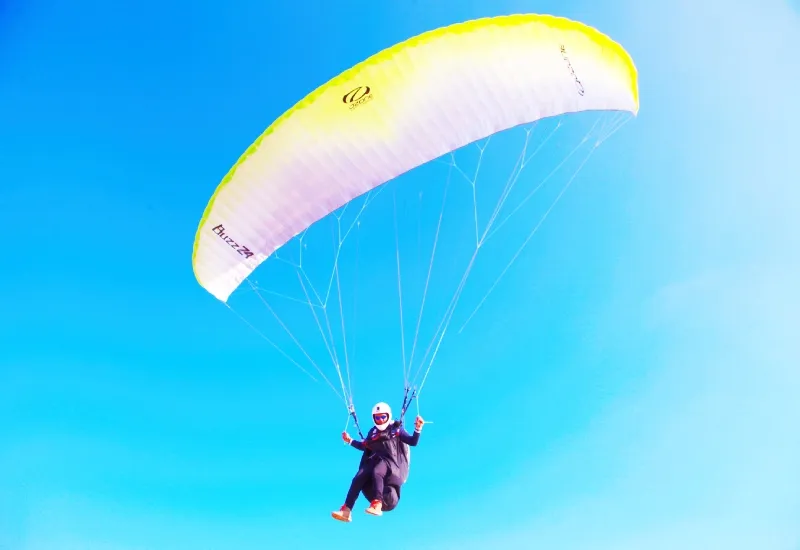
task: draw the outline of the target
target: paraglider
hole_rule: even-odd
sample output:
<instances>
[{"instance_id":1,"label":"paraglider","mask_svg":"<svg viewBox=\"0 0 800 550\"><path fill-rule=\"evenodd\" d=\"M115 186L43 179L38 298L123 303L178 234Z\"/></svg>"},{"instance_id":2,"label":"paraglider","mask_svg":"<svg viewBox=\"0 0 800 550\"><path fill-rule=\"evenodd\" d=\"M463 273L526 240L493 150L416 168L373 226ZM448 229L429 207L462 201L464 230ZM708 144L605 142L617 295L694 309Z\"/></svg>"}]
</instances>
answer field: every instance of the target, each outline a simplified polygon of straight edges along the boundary
<instances>
[{"instance_id":1,"label":"paraglider","mask_svg":"<svg viewBox=\"0 0 800 550\"><path fill-rule=\"evenodd\" d=\"M551 117L587 111L638 113L639 101L637 71L629 54L617 43L595 29L574 21L549 15L521 14L479 19L432 30L381 51L323 84L282 115L248 148L219 184L202 215L194 242L192 265L198 283L226 305L233 292L264 262L295 237L304 234L316 222L406 172L498 132ZM371 501L370 514L394 509L408 474L408 446L416 445L424 421L418 414L413 435L403 430L401 421L391 422L391 409L373 411L374 426L360 442L343 433L344 441L365 452L343 508L333 516L347 522L359 491ZM303 354L320 373L357 423L350 384L350 367L342 313L343 355L335 350L326 301L317 294L299 262L296 274L339 379L339 388L332 384L302 347ZM422 361L427 368L421 383L410 396L413 400L424 384L474 260L507 196L505 192L482 236L476 231L476 247L428 351ZM308 372L261 331L261 337L302 370ZM298 340L279 318L279 324L300 348ZM335 263L337 287L339 282L337 249ZM412 387L406 378L406 397ZM262 299L276 319L278 314Z\"/></svg>"},{"instance_id":2,"label":"paraglider","mask_svg":"<svg viewBox=\"0 0 800 550\"><path fill-rule=\"evenodd\" d=\"M391 511L396 507L400 499L401 488L407 477L409 464L409 452L407 446L417 446L424 423L422 417L416 416L413 436L403 428L400 420L392 421L391 407L385 403L378 403L373 408L372 414L374 425L363 440L359 441L350 437L346 431L341 434L344 442L356 449L363 452L358 471L353 478L344 503L339 510L332 512L332 518L345 522L351 522L351 513L359 494L363 493L370 503L365 513L377 516L381 516L383 511Z\"/></svg>"}]
</instances>

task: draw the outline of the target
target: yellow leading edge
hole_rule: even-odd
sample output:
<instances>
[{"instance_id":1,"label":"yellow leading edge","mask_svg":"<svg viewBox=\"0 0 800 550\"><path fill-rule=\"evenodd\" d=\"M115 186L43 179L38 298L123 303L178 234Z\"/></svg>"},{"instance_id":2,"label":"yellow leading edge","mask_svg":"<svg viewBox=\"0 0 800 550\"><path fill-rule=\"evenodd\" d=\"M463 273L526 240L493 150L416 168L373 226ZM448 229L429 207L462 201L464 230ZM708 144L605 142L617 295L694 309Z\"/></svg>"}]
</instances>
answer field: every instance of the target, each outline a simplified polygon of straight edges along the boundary
<instances>
[{"instance_id":1,"label":"yellow leading edge","mask_svg":"<svg viewBox=\"0 0 800 550\"><path fill-rule=\"evenodd\" d=\"M472 20L430 31L393 46L361 62L313 91L271 124L243 154L217 187L203 214L195 238L192 262L198 283L223 302L256 267L283 244L315 222L360 195L413 168L489 135L547 117L588 110L626 111L637 115L639 107L637 71L630 56L621 46L594 28L563 18L548 15L522 14Z\"/></svg>"}]
</instances>

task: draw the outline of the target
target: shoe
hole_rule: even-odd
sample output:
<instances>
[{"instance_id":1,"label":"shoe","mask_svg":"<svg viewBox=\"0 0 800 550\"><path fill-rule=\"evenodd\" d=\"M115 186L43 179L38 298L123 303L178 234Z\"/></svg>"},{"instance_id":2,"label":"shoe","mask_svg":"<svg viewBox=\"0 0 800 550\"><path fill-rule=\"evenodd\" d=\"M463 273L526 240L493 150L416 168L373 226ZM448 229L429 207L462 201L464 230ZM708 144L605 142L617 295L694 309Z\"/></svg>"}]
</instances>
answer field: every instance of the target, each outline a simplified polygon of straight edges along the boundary
<instances>
[{"instance_id":1,"label":"shoe","mask_svg":"<svg viewBox=\"0 0 800 550\"><path fill-rule=\"evenodd\" d=\"M343 505L340 510L332 512L332 517L337 520L344 522L352 522L351 514L351 510L347 506Z\"/></svg>"},{"instance_id":2,"label":"shoe","mask_svg":"<svg viewBox=\"0 0 800 550\"><path fill-rule=\"evenodd\" d=\"M365 511L366 513L377 516L382 516L382 502L379 500L373 500L370 505Z\"/></svg>"}]
</instances>

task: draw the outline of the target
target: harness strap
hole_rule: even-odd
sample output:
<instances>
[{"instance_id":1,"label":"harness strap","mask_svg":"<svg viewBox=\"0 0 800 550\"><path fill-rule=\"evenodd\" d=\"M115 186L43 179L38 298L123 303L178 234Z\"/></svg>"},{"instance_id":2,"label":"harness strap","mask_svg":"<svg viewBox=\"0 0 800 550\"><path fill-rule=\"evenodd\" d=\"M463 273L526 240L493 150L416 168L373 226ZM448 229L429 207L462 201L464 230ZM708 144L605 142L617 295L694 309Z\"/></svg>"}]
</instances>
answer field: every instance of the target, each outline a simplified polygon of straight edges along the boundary
<instances>
[{"instance_id":1,"label":"harness strap","mask_svg":"<svg viewBox=\"0 0 800 550\"><path fill-rule=\"evenodd\" d=\"M354 405L351 403L348 408L349 408L349 412L352 417L354 421L354 424L358 432L360 438L363 440L365 439L360 427L359 424Z\"/></svg>"},{"instance_id":2,"label":"harness strap","mask_svg":"<svg viewBox=\"0 0 800 550\"><path fill-rule=\"evenodd\" d=\"M407 411L412 401L416 398L417 394L417 389L415 386L413 389L406 386L405 390L402 408L401 407L400 421L402 422ZM409 396L409 391L412 393Z\"/></svg>"}]
</instances>

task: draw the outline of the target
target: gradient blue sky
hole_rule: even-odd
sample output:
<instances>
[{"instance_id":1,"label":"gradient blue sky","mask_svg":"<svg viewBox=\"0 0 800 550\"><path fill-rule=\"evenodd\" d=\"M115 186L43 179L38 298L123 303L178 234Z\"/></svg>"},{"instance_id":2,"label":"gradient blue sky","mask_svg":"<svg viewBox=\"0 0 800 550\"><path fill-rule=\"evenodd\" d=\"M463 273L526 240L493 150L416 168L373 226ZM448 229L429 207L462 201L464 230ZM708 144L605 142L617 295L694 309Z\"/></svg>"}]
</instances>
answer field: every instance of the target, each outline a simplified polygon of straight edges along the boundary
<instances>
[{"instance_id":1,"label":"gradient blue sky","mask_svg":"<svg viewBox=\"0 0 800 550\"><path fill-rule=\"evenodd\" d=\"M800 302L799 77L800 23L796 5L783 0L548 2L439 0L360 4L239 2L235 10L189 2L83 3L0 0L0 209L4 218L0 345L0 548L16 550L343 548L387 534L409 548L733 549L790 550L800 549L800 401ZM359 456L339 443L344 411L328 389L305 378L194 282L189 255L198 219L217 181L256 135L303 93L373 52L426 29L470 18L523 11L554 13L582 20L613 36L631 52L640 70L642 112L600 150L482 311L463 333L447 340L424 394L422 412L436 422L425 430L400 509L377 520L358 513L352 525L335 523L327 514L340 503ZM354 369L359 410L398 393L399 329L387 323L363 323L358 342L369 359ZM388 311L396 314L396 296L387 291Z\"/></svg>"}]
</instances>

